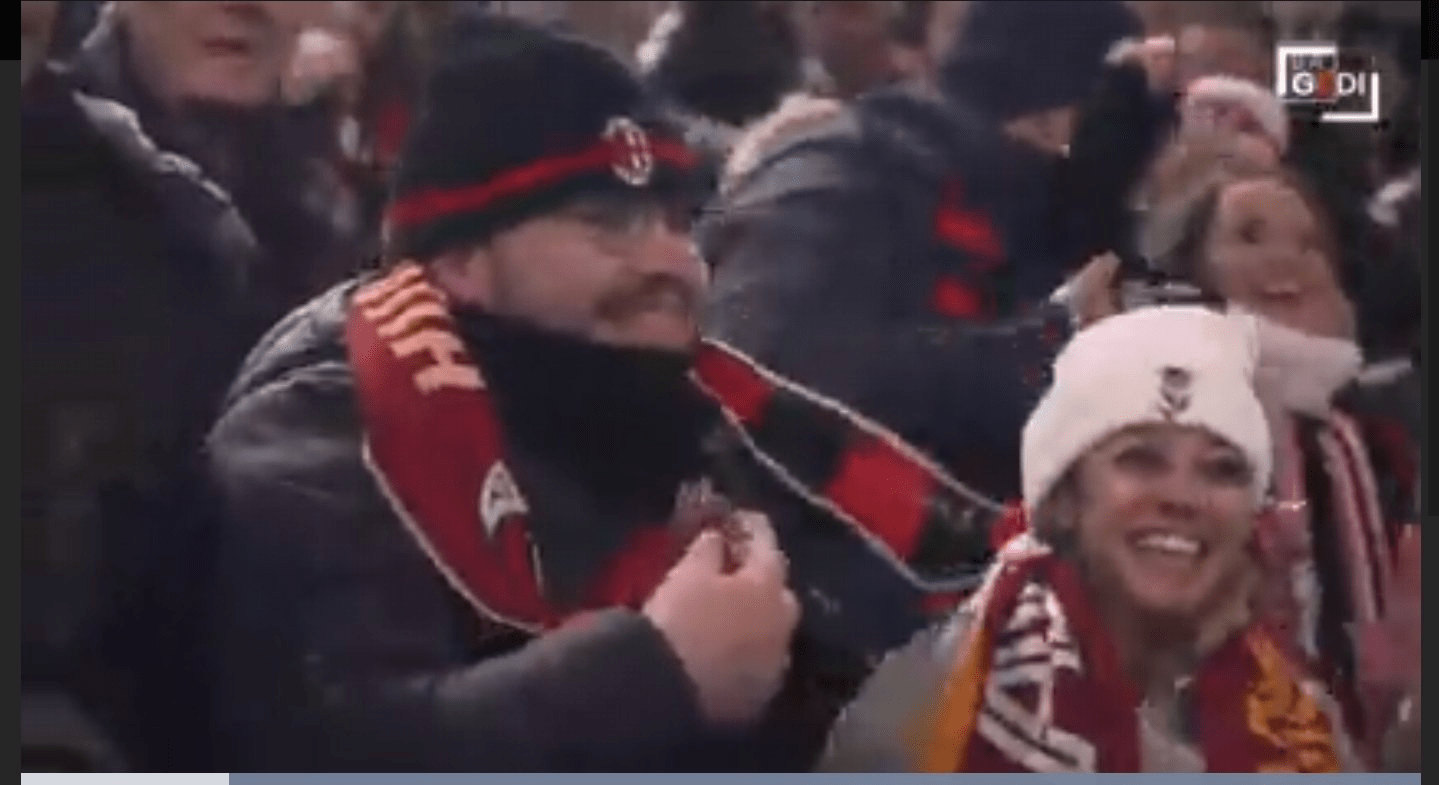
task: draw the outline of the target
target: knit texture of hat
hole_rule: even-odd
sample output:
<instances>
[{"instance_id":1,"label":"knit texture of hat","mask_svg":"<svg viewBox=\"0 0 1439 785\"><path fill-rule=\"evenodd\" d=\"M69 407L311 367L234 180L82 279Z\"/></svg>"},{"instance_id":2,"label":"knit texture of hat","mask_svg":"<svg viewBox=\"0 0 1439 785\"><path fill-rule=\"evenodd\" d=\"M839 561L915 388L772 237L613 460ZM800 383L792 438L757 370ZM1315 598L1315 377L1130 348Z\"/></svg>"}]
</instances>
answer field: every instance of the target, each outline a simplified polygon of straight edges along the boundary
<instances>
[{"instance_id":1,"label":"knit texture of hat","mask_svg":"<svg viewBox=\"0 0 1439 785\"><path fill-rule=\"evenodd\" d=\"M685 187L696 159L623 63L598 46L518 20L495 17L478 26L436 66L397 165L385 218L386 251L391 258L427 259L445 251L485 240L495 232L555 208L584 193Z\"/></svg>"},{"instance_id":2,"label":"knit texture of hat","mask_svg":"<svg viewBox=\"0 0 1439 785\"><path fill-rule=\"evenodd\" d=\"M1025 506L1032 514L1076 461L1105 438L1133 425L1170 424L1198 427L1226 440L1244 453L1254 471L1253 488L1256 499L1262 499L1269 487L1272 460L1270 431L1254 385L1259 345L1252 321L1197 306L1164 306L1139 309L1111 317L1079 332L1056 358L1052 384L1029 418L1022 435L1021 470Z\"/></svg>"},{"instance_id":3,"label":"knit texture of hat","mask_svg":"<svg viewBox=\"0 0 1439 785\"><path fill-rule=\"evenodd\" d=\"M1059 1L1035 0L979 0L969 3L956 40L951 42L940 62L940 86L951 97L1006 121L1036 112L1078 104L1088 96L1098 79L1110 48L1121 39L1141 37L1143 29L1139 19L1124 3L1116 0L1079 0Z\"/></svg>"}]
</instances>

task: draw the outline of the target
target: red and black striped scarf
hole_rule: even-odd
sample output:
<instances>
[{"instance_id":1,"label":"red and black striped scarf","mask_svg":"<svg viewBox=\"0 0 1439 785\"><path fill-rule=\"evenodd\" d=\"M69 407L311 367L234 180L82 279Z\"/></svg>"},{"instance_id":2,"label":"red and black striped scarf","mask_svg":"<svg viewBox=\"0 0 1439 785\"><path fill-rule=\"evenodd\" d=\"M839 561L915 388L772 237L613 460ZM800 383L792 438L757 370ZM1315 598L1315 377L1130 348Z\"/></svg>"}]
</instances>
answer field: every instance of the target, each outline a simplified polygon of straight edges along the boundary
<instances>
[{"instance_id":1,"label":"red and black striped scarf","mask_svg":"<svg viewBox=\"0 0 1439 785\"><path fill-rule=\"evenodd\" d=\"M544 594L528 529L529 507L505 463L504 428L495 415L482 368L458 335L445 296L430 284L419 265L407 262L357 289L348 308L346 339L364 425L366 465L395 512L449 583L481 616L521 630L536 631L557 625L576 612L618 605L639 606L684 547L673 527L646 528L614 559L577 608L555 608ZM981 565L988 556L987 525L996 508L983 497L959 484L883 428L772 374L729 347L707 341L700 346L691 372L694 383L717 404L754 458L792 492L851 529L911 582L941 597L968 584L969 574L950 570Z\"/></svg>"}]
</instances>

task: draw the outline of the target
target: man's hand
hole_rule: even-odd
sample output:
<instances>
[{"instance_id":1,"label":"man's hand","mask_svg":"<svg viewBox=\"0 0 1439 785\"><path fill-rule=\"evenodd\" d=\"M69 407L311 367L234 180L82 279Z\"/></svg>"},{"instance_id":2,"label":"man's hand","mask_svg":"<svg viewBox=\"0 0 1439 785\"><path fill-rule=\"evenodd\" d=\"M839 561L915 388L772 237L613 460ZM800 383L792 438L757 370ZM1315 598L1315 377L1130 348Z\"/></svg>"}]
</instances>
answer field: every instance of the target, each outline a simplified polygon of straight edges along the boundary
<instances>
[{"instance_id":1,"label":"man's hand","mask_svg":"<svg viewBox=\"0 0 1439 785\"><path fill-rule=\"evenodd\" d=\"M352 39L319 28L313 28L302 33L298 40L289 68L283 79L282 86L286 100L293 105L307 103L328 89L339 88L349 102L355 98L361 76L360 54Z\"/></svg>"},{"instance_id":2,"label":"man's hand","mask_svg":"<svg viewBox=\"0 0 1439 785\"><path fill-rule=\"evenodd\" d=\"M756 720L781 685L789 663L790 640L800 615L799 603L786 586L787 561L765 516L755 513L738 513L738 527L743 531L743 543L730 543L720 531L708 529L700 534L646 604L642 611L669 641L697 689L701 709L708 719L717 724L740 724ZM735 569L727 571L727 557Z\"/></svg>"},{"instance_id":3,"label":"man's hand","mask_svg":"<svg viewBox=\"0 0 1439 785\"><path fill-rule=\"evenodd\" d=\"M1108 61L1112 64L1134 63L1141 66L1145 71L1151 91L1157 94L1170 94L1178 89L1176 62L1176 44L1173 38L1166 36L1159 36L1139 41L1122 41L1109 54Z\"/></svg>"}]
</instances>

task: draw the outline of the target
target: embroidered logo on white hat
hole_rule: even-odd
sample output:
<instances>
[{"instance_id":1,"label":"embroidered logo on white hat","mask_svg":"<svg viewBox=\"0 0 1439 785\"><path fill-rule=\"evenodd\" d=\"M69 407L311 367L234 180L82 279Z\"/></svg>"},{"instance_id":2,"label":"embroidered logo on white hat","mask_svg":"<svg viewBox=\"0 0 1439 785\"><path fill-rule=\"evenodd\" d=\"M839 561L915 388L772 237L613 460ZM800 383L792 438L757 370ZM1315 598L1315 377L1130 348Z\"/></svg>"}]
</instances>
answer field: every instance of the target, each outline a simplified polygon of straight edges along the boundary
<instances>
[{"instance_id":1,"label":"embroidered logo on white hat","mask_svg":"<svg viewBox=\"0 0 1439 785\"><path fill-rule=\"evenodd\" d=\"M1168 365L1160 371L1160 414L1167 421L1174 421L1190 406L1192 375L1188 369Z\"/></svg>"},{"instance_id":2,"label":"embroidered logo on white hat","mask_svg":"<svg viewBox=\"0 0 1439 785\"><path fill-rule=\"evenodd\" d=\"M1201 306L1158 306L1138 309L1110 317L1078 333L1055 360L1052 385L1031 414L1022 434L1021 467L1024 502L1031 513L1080 455L1110 435L1128 427L1150 423L1171 423L1202 428L1240 448L1254 468L1255 498L1262 498L1268 489L1272 459L1269 427L1255 389L1256 354L1252 338L1243 321Z\"/></svg>"}]
</instances>

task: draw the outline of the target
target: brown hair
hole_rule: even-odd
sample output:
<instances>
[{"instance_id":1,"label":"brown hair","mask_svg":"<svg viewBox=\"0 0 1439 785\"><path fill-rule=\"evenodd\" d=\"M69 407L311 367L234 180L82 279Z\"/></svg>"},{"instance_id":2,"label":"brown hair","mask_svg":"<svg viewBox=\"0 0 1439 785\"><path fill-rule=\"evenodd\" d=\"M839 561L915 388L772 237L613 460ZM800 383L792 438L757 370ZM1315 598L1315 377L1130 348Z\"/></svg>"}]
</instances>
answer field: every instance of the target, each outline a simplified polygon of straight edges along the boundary
<instances>
[{"instance_id":1,"label":"brown hair","mask_svg":"<svg viewBox=\"0 0 1439 785\"><path fill-rule=\"evenodd\" d=\"M1271 179L1297 193L1310 210L1319 227L1321 247L1337 279L1341 280L1339 248L1332 220L1327 209L1309 184L1294 171L1283 166L1257 163L1238 154L1233 146L1219 139L1172 147L1156 170L1150 208L1141 227L1139 243L1142 254L1166 273L1191 283L1214 294L1206 272L1205 255L1207 241L1220 197L1230 185Z\"/></svg>"}]
</instances>

